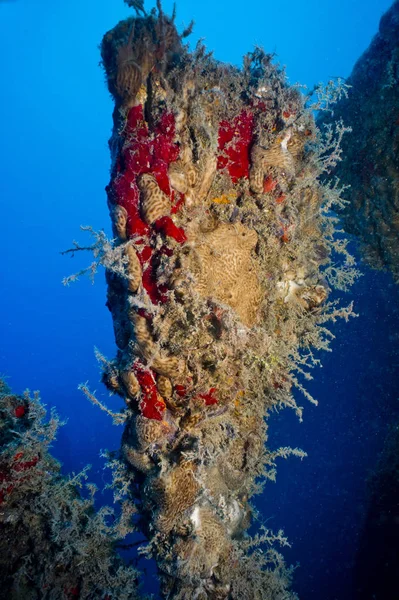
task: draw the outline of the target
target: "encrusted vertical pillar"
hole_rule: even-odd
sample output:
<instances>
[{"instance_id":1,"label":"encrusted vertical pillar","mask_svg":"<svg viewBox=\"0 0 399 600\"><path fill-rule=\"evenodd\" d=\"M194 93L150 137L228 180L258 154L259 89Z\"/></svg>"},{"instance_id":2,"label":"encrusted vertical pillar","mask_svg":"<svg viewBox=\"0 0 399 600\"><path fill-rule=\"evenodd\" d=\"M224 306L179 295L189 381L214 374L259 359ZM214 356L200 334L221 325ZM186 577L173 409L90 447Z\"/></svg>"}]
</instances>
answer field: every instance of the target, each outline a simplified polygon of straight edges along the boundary
<instances>
[{"instance_id":1,"label":"encrusted vertical pillar","mask_svg":"<svg viewBox=\"0 0 399 600\"><path fill-rule=\"evenodd\" d=\"M300 358L299 345L321 347L327 343L317 326L327 320L324 304L329 290L319 266L328 263L330 251L320 210L325 192L317 179L320 169L319 154L306 146L315 144L316 129L310 111L306 111L300 92L286 84L284 74L271 64L271 56L257 50L245 57L243 70L216 61L201 45L189 53L171 18L159 11L121 22L103 37L102 53L109 89L115 100L114 128L110 144L112 159L111 179L107 192L116 245L120 245L124 273L107 272L108 306L113 319L118 350L115 360L105 367L104 380L108 388L126 398L128 416L122 443L123 458L135 470L141 523L161 572L163 595L168 598L267 598L288 585L277 573L272 583L265 555L244 558L251 512L248 498L260 488L256 478L273 477L275 456L289 454L288 448L273 453L265 448L267 411L274 406L292 405L301 413L290 393L293 382L302 387L292 373L295 363L304 368L314 357Z\"/></svg>"},{"instance_id":2,"label":"encrusted vertical pillar","mask_svg":"<svg viewBox=\"0 0 399 600\"><path fill-rule=\"evenodd\" d=\"M391 271L395 281L399 284L399 2L396 0L381 19L378 31L367 49L357 61L347 81L349 87L348 92L334 108L334 115L321 115L319 123L331 123L340 117L353 131L343 142L343 159L333 172L347 188L343 195L349 201L341 212L345 229L359 238L362 255L371 267Z\"/></svg>"}]
</instances>

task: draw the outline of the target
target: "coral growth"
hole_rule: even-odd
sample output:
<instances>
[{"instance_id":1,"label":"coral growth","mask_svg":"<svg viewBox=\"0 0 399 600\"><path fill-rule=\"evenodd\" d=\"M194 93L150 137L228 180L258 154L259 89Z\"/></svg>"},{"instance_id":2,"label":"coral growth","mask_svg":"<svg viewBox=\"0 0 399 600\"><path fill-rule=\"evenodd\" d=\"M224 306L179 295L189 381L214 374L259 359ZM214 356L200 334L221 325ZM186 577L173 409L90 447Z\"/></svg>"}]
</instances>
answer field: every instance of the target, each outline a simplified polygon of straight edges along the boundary
<instances>
[{"instance_id":1,"label":"coral growth","mask_svg":"<svg viewBox=\"0 0 399 600\"><path fill-rule=\"evenodd\" d=\"M213 298L220 303L229 305L239 316L244 325L250 327L254 325L257 319L261 298L261 290L255 262L252 256L258 241L258 237L255 231L238 222L233 224L221 223L214 229L202 232L199 226L196 230L191 227L187 239L192 246L192 250L185 261L186 268L193 274L195 279L194 288L201 296Z\"/></svg>"},{"instance_id":2,"label":"coral growth","mask_svg":"<svg viewBox=\"0 0 399 600\"><path fill-rule=\"evenodd\" d=\"M48 599L113 599L133 600L138 598L138 571L124 564L115 551L115 544L133 529L131 521L135 508L125 503L119 518L115 518L112 509L105 506L97 513L94 508L95 486L86 483L87 469L69 478L60 474L60 466L49 452L49 446L55 438L60 421L53 411L49 420L45 419L46 412L37 394L32 396L27 392L22 396L14 395L4 382L0 379L0 531L0 574L1 584L0 597L9 600L37 598ZM115 519L110 525L110 517Z\"/></svg>"},{"instance_id":3,"label":"coral growth","mask_svg":"<svg viewBox=\"0 0 399 600\"><path fill-rule=\"evenodd\" d=\"M311 378L308 370L319 363L315 350L329 348L330 333L324 324L339 317L347 319L353 312L327 300L332 284L345 289L356 275L344 238L336 236L332 208L341 202L337 186L323 186L319 177L338 161L344 126L324 138L318 132L304 96L286 83L284 74L260 48L246 56L242 70L219 63L199 44L194 52L187 51L172 19L163 14L160 4L147 16L140 2L130 2L143 15L123 21L104 36L101 51L109 89L115 100L111 178L106 191L115 239L95 242L96 259L91 272L101 263L107 268L108 299L119 353L111 363L100 356L104 381L110 391L126 397L124 413L110 413L117 422L125 421L121 455L137 478L130 494L140 513L140 525L149 542L144 551L157 559L164 598L184 599L295 598L288 589L291 575L271 544L286 542L281 535L248 536L251 519L250 497L261 490L264 481L275 477L275 459L293 454L303 458L302 451L282 448L273 452L266 448L269 409L290 406L302 416L292 392L296 386L312 402L299 377ZM91 401L100 404L93 395L83 386ZM266 543L265 554L257 547Z\"/></svg>"}]
</instances>

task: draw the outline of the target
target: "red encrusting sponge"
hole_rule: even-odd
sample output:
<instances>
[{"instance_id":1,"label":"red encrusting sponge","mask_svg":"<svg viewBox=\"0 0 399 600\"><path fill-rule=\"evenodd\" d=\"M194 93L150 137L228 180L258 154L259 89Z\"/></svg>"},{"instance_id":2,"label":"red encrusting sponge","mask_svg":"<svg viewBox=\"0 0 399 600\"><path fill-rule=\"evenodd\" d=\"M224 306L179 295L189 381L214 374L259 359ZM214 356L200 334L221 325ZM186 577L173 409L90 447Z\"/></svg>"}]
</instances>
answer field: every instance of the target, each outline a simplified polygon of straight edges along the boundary
<instances>
[{"instance_id":1,"label":"red encrusting sponge","mask_svg":"<svg viewBox=\"0 0 399 600\"><path fill-rule=\"evenodd\" d=\"M147 418L151 419L162 420L162 414L166 407L165 403L159 394L157 388L154 375L150 369L144 367L137 359L133 365L133 369L141 388L141 393L142 395L139 406L142 415Z\"/></svg>"},{"instance_id":2,"label":"red encrusting sponge","mask_svg":"<svg viewBox=\"0 0 399 600\"><path fill-rule=\"evenodd\" d=\"M253 140L253 134L254 118L252 113L246 110L242 110L232 121L221 121L219 127L218 142L218 146L220 153L217 159L217 166L220 171L226 168L234 184L242 177L249 178L250 157L249 153L251 144Z\"/></svg>"}]
</instances>

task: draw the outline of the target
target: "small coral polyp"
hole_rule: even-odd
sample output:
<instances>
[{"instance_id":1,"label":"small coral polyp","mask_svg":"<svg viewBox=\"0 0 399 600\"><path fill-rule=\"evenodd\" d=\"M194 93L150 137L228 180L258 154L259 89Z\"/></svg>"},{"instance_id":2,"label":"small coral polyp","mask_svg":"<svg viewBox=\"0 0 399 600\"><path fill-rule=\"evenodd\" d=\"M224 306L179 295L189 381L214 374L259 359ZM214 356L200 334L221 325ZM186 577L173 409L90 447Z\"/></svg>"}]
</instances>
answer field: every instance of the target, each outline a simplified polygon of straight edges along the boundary
<instances>
[{"instance_id":1,"label":"small coral polyp","mask_svg":"<svg viewBox=\"0 0 399 600\"><path fill-rule=\"evenodd\" d=\"M290 391L295 382L300 386L293 374L296 365L306 366L314 357L301 358L299 346L327 347L324 324L327 320L329 287L320 269L328 264L333 235L321 208L324 195L314 145L316 130L311 112L306 110L300 93L286 84L284 73L272 64L271 57L258 49L246 56L242 70L215 61L200 45L191 53L183 44L172 20L159 7L148 16L126 19L104 36L101 53L110 91L115 99L111 179L107 192L116 246L123 246L125 276L108 271L108 305L113 317L118 352L115 361L104 365L104 382L126 399L128 416L122 446L123 457L136 473L142 528L159 566L164 598L243 598L242 589L248 589L248 598L270 598L273 589L285 590L284 581L271 583L263 570L254 580L244 560L236 570L238 557L243 556L250 519L249 497L260 488L256 478L266 477L276 455L266 449L266 416L273 406L294 406L300 414Z\"/></svg>"}]
</instances>

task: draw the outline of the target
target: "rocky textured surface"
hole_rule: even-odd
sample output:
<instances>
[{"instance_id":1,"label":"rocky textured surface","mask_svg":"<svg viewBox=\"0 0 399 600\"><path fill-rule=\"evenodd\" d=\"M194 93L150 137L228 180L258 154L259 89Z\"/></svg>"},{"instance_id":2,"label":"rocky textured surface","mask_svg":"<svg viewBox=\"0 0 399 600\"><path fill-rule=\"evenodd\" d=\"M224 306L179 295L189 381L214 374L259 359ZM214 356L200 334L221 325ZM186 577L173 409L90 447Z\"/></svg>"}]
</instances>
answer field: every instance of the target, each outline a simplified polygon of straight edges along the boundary
<instances>
[{"instance_id":1,"label":"rocky textured surface","mask_svg":"<svg viewBox=\"0 0 399 600\"><path fill-rule=\"evenodd\" d=\"M348 203L342 214L346 230L359 238L365 259L374 268L391 270L396 281L399 281L399 2L396 0L390 9L381 19L379 30L369 47L357 62L347 82L351 87L348 91L348 97L341 100L334 109L333 117L322 117L319 123L327 123L341 117L346 125L352 127L352 133L342 140L343 159L332 174L339 177L342 184L350 187L342 194Z\"/></svg>"}]
</instances>

